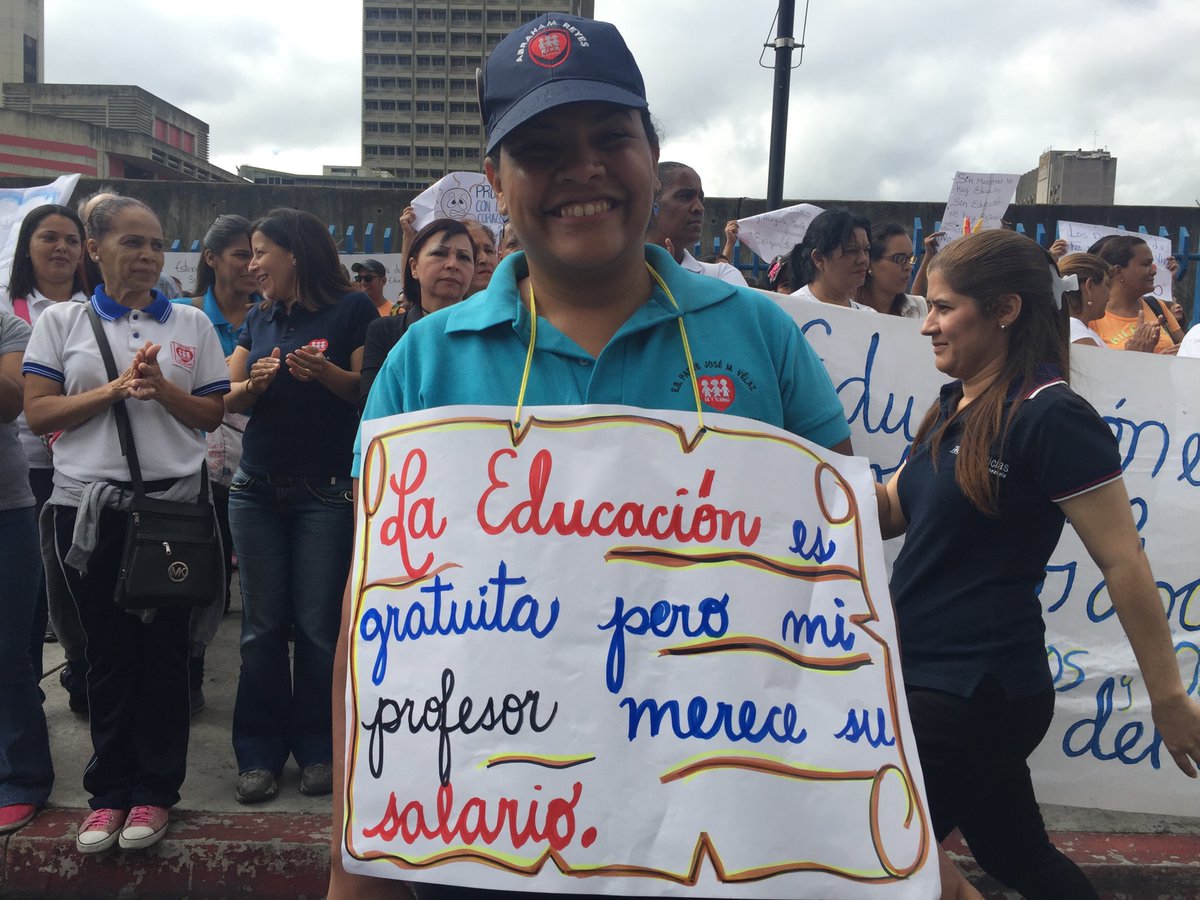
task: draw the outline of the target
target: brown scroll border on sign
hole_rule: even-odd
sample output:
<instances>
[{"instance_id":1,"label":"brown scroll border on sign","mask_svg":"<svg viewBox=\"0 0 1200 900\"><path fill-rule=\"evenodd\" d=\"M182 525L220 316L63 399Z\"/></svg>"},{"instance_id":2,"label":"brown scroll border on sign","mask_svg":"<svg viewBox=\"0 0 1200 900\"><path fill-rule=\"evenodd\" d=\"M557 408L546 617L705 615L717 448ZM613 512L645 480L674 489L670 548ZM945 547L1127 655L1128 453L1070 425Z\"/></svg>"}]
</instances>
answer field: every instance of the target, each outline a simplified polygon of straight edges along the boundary
<instances>
[{"instance_id":1,"label":"brown scroll border on sign","mask_svg":"<svg viewBox=\"0 0 1200 900\"><path fill-rule=\"evenodd\" d=\"M922 867L929 857L927 814L915 783L901 731L895 730L896 751L902 765L887 764L876 770L841 772L805 769L754 757L718 756L682 765L660 777L663 783L721 768L738 768L783 778L822 782L861 782L870 784L870 826L873 848L882 871L866 873L810 860L797 860L733 871L728 870L708 832L699 832L688 869L680 873L654 867L617 864L574 868L552 847L530 863L517 862L503 854L459 847L413 860L393 853L355 850L353 837L354 799L348 785L354 782L361 730L355 727L347 761L342 843L347 854L358 861L387 862L403 870L419 870L456 862L474 862L532 878L549 864L568 877L632 877L656 879L688 886L697 884L706 858L721 883L751 882L790 873L820 872L864 884L882 884L905 880ZM853 490L838 471L798 441L784 436L710 426L689 436L684 427L650 417L630 414L548 419L531 416L520 426L507 419L467 416L405 425L382 432L369 442L363 457L359 499L364 507L366 528L356 536L356 559L348 670L352 686L353 722L359 719L356 653L359 620L367 591L378 588L401 590L433 578L433 571L415 579L389 579L363 584L370 560L369 524L382 504L386 486L380 474L387 471L386 439L437 429L456 428L499 428L507 431L513 447L519 446L534 429L570 430L615 424L648 426L672 433L684 454L691 453L709 433L731 438L775 441L817 460L814 476L817 500L829 524L854 524L858 557L857 568L818 565L798 566L787 561L752 553L684 553L649 547L614 547L605 560L677 567L719 563L745 565L801 580L855 580L860 583L869 612L852 616L849 621L881 647L889 713L893 723L900 720L891 647L869 626L880 619L866 579L862 527ZM741 636L663 649L661 656L736 650L768 653L802 667L844 672L872 662L866 653L826 660L805 657L764 638ZM908 803L902 827L919 829L920 840L909 864L895 863L886 852L880 818L880 795L886 780L897 777ZM844 516L830 515L821 479L830 475L847 499ZM457 565L449 562L437 571Z\"/></svg>"}]
</instances>

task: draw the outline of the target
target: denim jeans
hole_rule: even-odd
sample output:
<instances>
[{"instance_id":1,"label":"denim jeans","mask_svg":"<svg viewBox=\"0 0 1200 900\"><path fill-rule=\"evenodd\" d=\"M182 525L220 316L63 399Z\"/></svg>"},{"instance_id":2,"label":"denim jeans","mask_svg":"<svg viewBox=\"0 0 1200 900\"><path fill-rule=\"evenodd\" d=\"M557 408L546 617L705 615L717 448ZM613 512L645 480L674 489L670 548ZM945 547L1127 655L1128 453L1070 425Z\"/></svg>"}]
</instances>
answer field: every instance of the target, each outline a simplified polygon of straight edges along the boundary
<instances>
[{"instance_id":1,"label":"denim jeans","mask_svg":"<svg viewBox=\"0 0 1200 900\"><path fill-rule=\"evenodd\" d=\"M45 803L50 793L54 777L45 718L29 651L30 627L34 617L41 572L36 521L33 507L0 511L0 680L0 806L29 803L39 807Z\"/></svg>"},{"instance_id":2,"label":"denim jeans","mask_svg":"<svg viewBox=\"0 0 1200 900\"><path fill-rule=\"evenodd\" d=\"M332 761L332 677L342 598L353 547L353 514L350 479L307 479L295 476L251 475L240 469L235 473L230 493L230 523L239 558L243 611L240 675L233 722L233 744L240 772L263 768L278 776L290 753L301 767ZM289 635L294 637L293 659L289 664Z\"/></svg>"}]
</instances>

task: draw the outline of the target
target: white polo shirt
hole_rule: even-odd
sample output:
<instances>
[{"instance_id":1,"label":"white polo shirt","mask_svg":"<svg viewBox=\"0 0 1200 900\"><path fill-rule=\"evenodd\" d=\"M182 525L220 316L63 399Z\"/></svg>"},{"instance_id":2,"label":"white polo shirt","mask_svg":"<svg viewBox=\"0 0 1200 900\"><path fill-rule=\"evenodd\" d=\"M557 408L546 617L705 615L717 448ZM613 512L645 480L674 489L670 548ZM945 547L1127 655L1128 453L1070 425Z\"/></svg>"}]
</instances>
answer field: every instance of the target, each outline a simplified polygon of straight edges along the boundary
<instances>
[{"instance_id":1,"label":"white polo shirt","mask_svg":"<svg viewBox=\"0 0 1200 900\"><path fill-rule=\"evenodd\" d=\"M683 259L680 264L686 270L718 279L739 286L748 286L744 277L737 268L727 263L707 263L696 260L685 248Z\"/></svg>"},{"instance_id":2,"label":"white polo shirt","mask_svg":"<svg viewBox=\"0 0 1200 900\"><path fill-rule=\"evenodd\" d=\"M137 351L148 341L160 345L158 360L165 378L194 396L228 392L230 383L224 355L208 317L191 305L173 304L160 294L143 311L126 308L104 294L101 285L89 303L58 303L42 312L24 355L23 372L59 381L66 395L79 394L110 382L87 313L89 305L98 311L119 373L128 367ZM141 401L132 399L125 400L144 481L177 478L199 472L207 450L202 432L184 425L155 400ZM55 471L80 481L130 480L129 468L121 452L114 412L107 411L63 432L53 446Z\"/></svg>"}]
</instances>

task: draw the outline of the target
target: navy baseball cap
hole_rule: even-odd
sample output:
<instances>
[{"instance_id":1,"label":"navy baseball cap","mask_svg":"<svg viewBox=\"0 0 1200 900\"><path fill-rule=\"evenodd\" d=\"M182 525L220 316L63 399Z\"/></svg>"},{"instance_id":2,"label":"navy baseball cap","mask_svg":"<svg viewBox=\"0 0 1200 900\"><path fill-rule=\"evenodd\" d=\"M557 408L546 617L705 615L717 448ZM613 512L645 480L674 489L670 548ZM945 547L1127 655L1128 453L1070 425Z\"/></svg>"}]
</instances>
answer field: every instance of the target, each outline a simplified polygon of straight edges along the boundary
<instances>
[{"instance_id":1,"label":"navy baseball cap","mask_svg":"<svg viewBox=\"0 0 1200 900\"><path fill-rule=\"evenodd\" d=\"M551 12L528 22L506 36L491 53L478 77L480 108L487 135L487 154L491 154L509 132L546 109L582 101L602 101L639 109L648 108L642 74L620 34L613 24Z\"/></svg>"}]
</instances>

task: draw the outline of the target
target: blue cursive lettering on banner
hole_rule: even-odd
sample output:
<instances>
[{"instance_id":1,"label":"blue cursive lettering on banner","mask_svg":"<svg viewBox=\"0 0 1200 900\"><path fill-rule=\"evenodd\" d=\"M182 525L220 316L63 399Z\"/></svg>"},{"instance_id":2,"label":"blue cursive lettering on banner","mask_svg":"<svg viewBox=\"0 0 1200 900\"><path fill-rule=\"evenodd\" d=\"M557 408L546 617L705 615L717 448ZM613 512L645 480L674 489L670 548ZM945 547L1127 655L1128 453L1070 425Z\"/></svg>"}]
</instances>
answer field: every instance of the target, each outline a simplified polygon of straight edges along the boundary
<instances>
[{"instance_id":1,"label":"blue cursive lettering on banner","mask_svg":"<svg viewBox=\"0 0 1200 900\"><path fill-rule=\"evenodd\" d=\"M799 644L813 644L818 637L826 648L839 648L844 651L851 651L855 642L854 632L847 633L845 617L841 613L835 614L832 634L827 619L822 613L811 617L808 613L797 615L793 610L788 610L783 617L781 628L781 640ZM846 605L842 599L835 598L834 603L840 610Z\"/></svg>"},{"instance_id":2,"label":"blue cursive lettering on banner","mask_svg":"<svg viewBox=\"0 0 1200 900\"><path fill-rule=\"evenodd\" d=\"M804 521L798 519L793 521L793 542L788 551L797 554L807 560L823 563L832 558L836 551L836 542L831 539L826 541L819 525L813 532L811 545L806 547L805 544L808 539L808 528Z\"/></svg>"},{"instance_id":3,"label":"blue cursive lettering on banner","mask_svg":"<svg viewBox=\"0 0 1200 900\"><path fill-rule=\"evenodd\" d=\"M425 636L461 635L471 631L508 633L525 632L540 640L548 635L557 623L560 605L556 597L549 605L548 613L542 621L542 604L530 594L522 594L510 607L507 589L526 584L526 578L509 576L506 562L500 561L496 576L479 588L480 600L467 599L461 603L457 599L443 598L455 589L452 583L442 581L440 574L434 576L432 583L420 586L419 593L432 599L417 598L405 608L387 604L383 611L372 608L364 612L359 627L360 638L368 643L379 641L371 677L375 685L381 684L386 674L389 641L413 641ZM494 597L488 598L489 586L496 588Z\"/></svg>"},{"instance_id":4,"label":"blue cursive lettering on banner","mask_svg":"<svg viewBox=\"0 0 1200 900\"><path fill-rule=\"evenodd\" d=\"M1101 683L1096 695L1096 716L1080 719L1067 728L1062 741L1063 752L1069 759L1089 755L1102 762L1115 760L1127 765L1137 765L1147 760L1154 769L1160 769L1162 739L1158 732L1141 721L1128 721L1113 732L1110 723L1114 713L1113 704L1116 680L1109 676ZM1137 746L1149 733L1153 735L1149 743L1138 752Z\"/></svg>"},{"instance_id":5,"label":"blue cursive lettering on banner","mask_svg":"<svg viewBox=\"0 0 1200 900\"><path fill-rule=\"evenodd\" d=\"M834 737L857 745L864 736L872 748L895 745L895 737L888 737L888 723L886 714L883 708L877 707L875 711L875 727L873 732L869 710L860 710L850 709L847 714L847 723Z\"/></svg>"},{"instance_id":6,"label":"blue cursive lettering on banner","mask_svg":"<svg viewBox=\"0 0 1200 900\"><path fill-rule=\"evenodd\" d=\"M649 609L636 605L625 608L625 599L619 595L615 598L613 611L607 623L596 626L601 630L611 630L606 666L606 684L612 693L618 693L623 686L625 669L625 634L640 636L650 633L662 638L671 637L679 628L686 637L722 637L729 627L728 610L729 596L725 593L721 598L707 597L700 601L695 610L687 604L673 604L665 600L656 601Z\"/></svg>"},{"instance_id":7,"label":"blue cursive lettering on banner","mask_svg":"<svg viewBox=\"0 0 1200 900\"><path fill-rule=\"evenodd\" d=\"M662 730L665 722L676 737L709 740L723 734L722 739L734 742L745 741L757 744L768 738L780 743L801 744L807 737L807 731L798 725L798 710L789 702L782 707L772 705L761 718L757 703L746 699L735 709L733 704L720 701L711 704L705 697L695 696L687 704L686 711L681 712L680 701L673 699L662 701L651 698L639 701L627 696L620 701L620 706L627 708L629 713L628 740L632 742L638 737L639 727L644 717L648 720L650 737L657 737Z\"/></svg>"}]
</instances>

